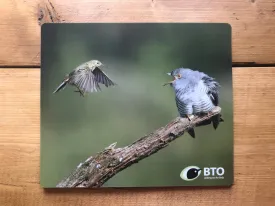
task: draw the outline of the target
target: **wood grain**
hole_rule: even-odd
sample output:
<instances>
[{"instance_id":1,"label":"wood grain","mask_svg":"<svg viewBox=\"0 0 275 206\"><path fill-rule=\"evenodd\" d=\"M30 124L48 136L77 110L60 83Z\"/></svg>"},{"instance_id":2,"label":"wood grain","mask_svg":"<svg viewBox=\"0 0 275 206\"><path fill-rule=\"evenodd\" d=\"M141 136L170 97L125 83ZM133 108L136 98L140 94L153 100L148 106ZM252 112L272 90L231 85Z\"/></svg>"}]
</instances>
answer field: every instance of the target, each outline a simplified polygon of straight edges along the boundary
<instances>
[{"instance_id":1,"label":"wood grain","mask_svg":"<svg viewBox=\"0 0 275 206\"><path fill-rule=\"evenodd\" d=\"M55 189L45 191L39 186L40 136L40 69L0 69L0 130L0 205L36 205L145 205L270 205L274 205L275 199L275 140L274 136L275 130L275 112L274 108L275 92L275 67L271 68L233 68L234 96L234 135L235 175L233 188L200 188L124 189L77 190Z\"/></svg>"},{"instance_id":2,"label":"wood grain","mask_svg":"<svg viewBox=\"0 0 275 206\"><path fill-rule=\"evenodd\" d=\"M233 1L229 0L212 0L208 1L202 0L194 0L190 1L182 0L101 0L88 0L84 1L74 0L69 1L63 0L2 0L0 3L0 29L1 33L0 44L0 66L22 66L27 65L36 66L40 66L40 24L47 22L205 22L219 22L228 23L232 25L233 45L233 62L246 62L262 64L275 64L275 60L274 56L275 50L275 0L237 0Z\"/></svg>"}]
</instances>

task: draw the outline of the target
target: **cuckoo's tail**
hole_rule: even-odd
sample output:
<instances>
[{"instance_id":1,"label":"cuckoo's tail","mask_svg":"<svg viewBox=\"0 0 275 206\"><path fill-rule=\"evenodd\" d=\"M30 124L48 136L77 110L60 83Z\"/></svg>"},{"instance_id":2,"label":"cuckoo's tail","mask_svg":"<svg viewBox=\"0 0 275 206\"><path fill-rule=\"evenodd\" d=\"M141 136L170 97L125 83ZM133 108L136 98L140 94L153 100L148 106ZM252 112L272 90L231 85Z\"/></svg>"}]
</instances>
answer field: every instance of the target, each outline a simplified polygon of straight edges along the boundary
<instances>
[{"instance_id":1,"label":"cuckoo's tail","mask_svg":"<svg viewBox=\"0 0 275 206\"><path fill-rule=\"evenodd\" d=\"M62 89L65 88L66 84L67 86L68 80L69 79L67 79L63 81L56 89L53 93L53 94L56 93Z\"/></svg>"},{"instance_id":2,"label":"cuckoo's tail","mask_svg":"<svg viewBox=\"0 0 275 206\"><path fill-rule=\"evenodd\" d=\"M224 121L220 114L217 115L212 118L212 120L213 126L215 130L216 130L220 122L224 122Z\"/></svg>"},{"instance_id":3,"label":"cuckoo's tail","mask_svg":"<svg viewBox=\"0 0 275 206\"><path fill-rule=\"evenodd\" d=\"M188 133L191 137L195 138L195 133L194 128L191 128L187 131Z\"/></svg>"}]
</instances>

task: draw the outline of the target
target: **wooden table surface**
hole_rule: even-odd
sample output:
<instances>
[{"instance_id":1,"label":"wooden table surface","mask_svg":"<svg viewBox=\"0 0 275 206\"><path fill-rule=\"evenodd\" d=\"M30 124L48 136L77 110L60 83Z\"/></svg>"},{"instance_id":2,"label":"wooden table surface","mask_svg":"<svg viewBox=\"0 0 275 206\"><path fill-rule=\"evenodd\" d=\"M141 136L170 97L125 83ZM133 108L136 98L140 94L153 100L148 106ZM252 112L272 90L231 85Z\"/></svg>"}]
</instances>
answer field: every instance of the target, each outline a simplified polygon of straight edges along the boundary
<instances>
[{"instance_id":1,"label":"wooden table surface","mask_svg":"<svg viewBox=\"0 0 275 206\"><path fill-rule=\"evenodd\" d=\"M134 205L275 205L275 109L275 36L275 0L269 0L140 0L73 0L69 1L61 0L0 0L0 9L0 115L0 205ZM39 186L40 159L40 25L46 22L226 22L231 24L233 36L233 72L234 106L234 185L230 188L184 188L134 189L66 190L60 189L54 190L44 190Z\"/></svg>"}]
</instances>

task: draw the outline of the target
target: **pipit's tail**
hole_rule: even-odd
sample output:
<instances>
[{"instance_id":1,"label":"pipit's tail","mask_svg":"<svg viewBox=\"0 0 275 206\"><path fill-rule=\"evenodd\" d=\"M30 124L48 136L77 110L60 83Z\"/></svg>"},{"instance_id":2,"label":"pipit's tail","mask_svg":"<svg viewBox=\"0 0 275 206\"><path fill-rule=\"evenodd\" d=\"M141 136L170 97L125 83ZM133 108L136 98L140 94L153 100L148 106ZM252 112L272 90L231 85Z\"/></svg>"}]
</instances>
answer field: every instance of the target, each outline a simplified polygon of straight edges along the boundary
<instances>
[{"instance_id":1,"label":"pipit's tail","mask_svg":"<svg viewBox=\"0 0 275 206\"><path fill-rule=\"evenodd\" d=\"M53 93L53 94L56 93L62 89L64 89L67 84L69 80L70 79L65 79L56 89Z\"/></svg>"}]
</instances>

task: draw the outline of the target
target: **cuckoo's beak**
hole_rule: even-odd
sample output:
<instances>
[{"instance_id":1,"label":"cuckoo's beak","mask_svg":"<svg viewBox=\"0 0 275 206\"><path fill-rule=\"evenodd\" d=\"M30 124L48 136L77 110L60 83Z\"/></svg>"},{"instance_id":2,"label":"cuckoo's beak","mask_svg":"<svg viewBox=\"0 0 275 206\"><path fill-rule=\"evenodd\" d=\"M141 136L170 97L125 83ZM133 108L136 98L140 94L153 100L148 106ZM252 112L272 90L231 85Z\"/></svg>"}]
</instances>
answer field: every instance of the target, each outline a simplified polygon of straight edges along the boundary
<instances>
[{"instance_id":1,"label":"cuckoo's beak","mask_svg":"<svg viewBox=\"0 0 275 206\"><path fill-rule=\"evenodd\" d=\"M171 85L175 80L175 78L174 76L174 80L173 80L169 82L164 83L163 86L165 86L169 84ZM171 76L171 73L167 73L167 75Z\"/></svg>"}]
</instances>

